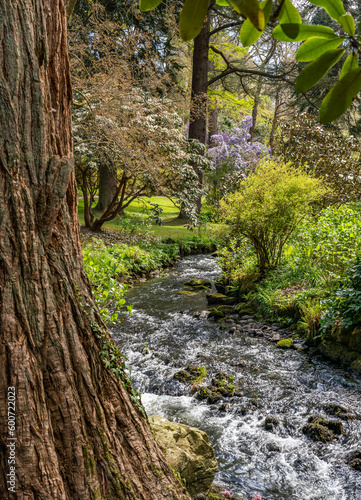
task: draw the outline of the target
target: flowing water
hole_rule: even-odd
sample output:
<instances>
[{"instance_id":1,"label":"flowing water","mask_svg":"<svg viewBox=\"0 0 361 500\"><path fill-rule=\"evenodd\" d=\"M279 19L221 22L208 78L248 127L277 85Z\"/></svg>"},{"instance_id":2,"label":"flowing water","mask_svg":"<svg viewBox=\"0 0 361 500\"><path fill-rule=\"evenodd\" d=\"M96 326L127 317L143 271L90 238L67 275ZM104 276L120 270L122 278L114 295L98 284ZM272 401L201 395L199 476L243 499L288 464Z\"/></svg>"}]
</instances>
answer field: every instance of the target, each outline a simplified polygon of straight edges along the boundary
<instances>
[{"instance_id":1,"label":"flowing water","mask_svg":"<svg viewBox=\"0 0 361 500\"><path fill-rule=\"evenodd\" d=\"M361 474L345 463L348 453L361 447L361 420L343 421L344 434L327 445L312 441L301 432L310 415L323 414L322 405L336 403L361 414L361 379L320 359L310 358L306 353L279 349L272 343L263 338L253 338L241 331L231 334L212 321L193 314L208 308L204 291L191 296L179 294L184 282L192 278L206 278L214 281L220 271L214 258L202 255L182 259L177 266L167 274L136 285L128 294L128 302L135 305L133 311L113 332L115 340L128 358L134 385L141 394L148 415L157 414L169 419L202 429L207 433L216 452L219 468L215 481L233 492L249 498L256 492L266 500L361 500ZM211 406L192 397L189 387L174 378L174 373L190 363L207 367L207 384L214 373L222 371L234 374L242 389L242 396L235 398L226 412L219 410L219 403ZM264 429L264 422L266 415L273 415L281 422L274 433Z\"/></svg>"}]
</instances>

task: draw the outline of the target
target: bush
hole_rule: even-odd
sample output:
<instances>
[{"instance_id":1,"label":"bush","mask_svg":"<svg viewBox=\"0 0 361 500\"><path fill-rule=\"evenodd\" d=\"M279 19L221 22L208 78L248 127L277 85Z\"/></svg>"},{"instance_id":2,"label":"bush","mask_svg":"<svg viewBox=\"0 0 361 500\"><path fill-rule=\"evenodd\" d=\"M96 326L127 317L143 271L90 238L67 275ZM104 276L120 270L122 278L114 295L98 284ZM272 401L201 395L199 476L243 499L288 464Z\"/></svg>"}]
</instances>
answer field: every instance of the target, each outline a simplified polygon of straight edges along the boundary
<instances>
[{"instance_id":1,"label":"bush","mask_svg":"<svg viewBox=\"0 0 361 500\"><path fill-rule=\"evenodd\" d=\"M350 327L361 324L361 260L359 257L355 262L351 264L345 277L339 280L337 289L334 295L324 304L328 309L321 319L321 330L325 332L332 327L339 325Z\"/></svg>"},{"instance_id":2,"label":"bush","mask_svg":"<svg viewBox=\"0 0 361 500\"><path fill-rule=\"evenodd\" d=\"M328 192L320 180L311 178L305 173L292 167L290 163L284 164L269 159L259 164L254 172L243 181L238 192L228 196L226 200L221 202L221 207L224 218L229 222L235 236L243 235L253 245L256 254L258 266L263 273L267 269L276 268L280 262L285 245L301 220L310 212L312 203L322 198Z\"/></svg>"}]
</instances>

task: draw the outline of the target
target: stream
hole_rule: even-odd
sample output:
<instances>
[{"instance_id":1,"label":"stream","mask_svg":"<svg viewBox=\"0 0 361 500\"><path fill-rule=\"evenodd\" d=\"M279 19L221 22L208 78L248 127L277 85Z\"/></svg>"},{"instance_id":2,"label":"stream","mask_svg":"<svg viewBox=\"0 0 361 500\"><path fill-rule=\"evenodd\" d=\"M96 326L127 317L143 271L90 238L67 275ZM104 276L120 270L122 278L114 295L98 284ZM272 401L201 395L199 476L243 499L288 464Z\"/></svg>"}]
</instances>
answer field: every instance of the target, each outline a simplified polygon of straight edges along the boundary
<instances>
[{"instance_id":1,"label":"stream","mask_svg":"<svg viewBox=\"0 0 361 500\"><path fill-rule=\"evenodd\" d=\"M112 331L115 341L128 359L133 383L142 396L142 400L148 415L157 414L171 420L199 428L206 432L215 451L219 468L214 481L227 489L248 499L257 493L265 500L361 500L361 472L352 469L346 462L347 454L361 447L361 419L342 420L344 433L330 443L315 442L301 432L310 415L325 415L324 406L328 404L341 405L356 413L361 411L361 379L350 372L340 369L323 360L292 349L283 350L264 338L253 337L241 329L234 332L198 314L207 309L206 292L202 291L192 295L178 294L187 280L194 278L216 279L220 272L216 260L210 256L198 255L181 259L177 266L167 273L138 284L128 291L127 302L134 305L133 311ZM216 372L232 373L243 392L240 396L210 405L193 397L189 386L174 378L174 373L191 364L207 367L207 378L202 384L208 384ZM275 417L281 422L272 433L264 428L264 421L269 414ZM257 329L265 324L249 319L243 322ZM225 412L218 409L222 403L227 403ZM276 331L280 331L278 326L268 326Z\"/></svg>"}]
</instances>

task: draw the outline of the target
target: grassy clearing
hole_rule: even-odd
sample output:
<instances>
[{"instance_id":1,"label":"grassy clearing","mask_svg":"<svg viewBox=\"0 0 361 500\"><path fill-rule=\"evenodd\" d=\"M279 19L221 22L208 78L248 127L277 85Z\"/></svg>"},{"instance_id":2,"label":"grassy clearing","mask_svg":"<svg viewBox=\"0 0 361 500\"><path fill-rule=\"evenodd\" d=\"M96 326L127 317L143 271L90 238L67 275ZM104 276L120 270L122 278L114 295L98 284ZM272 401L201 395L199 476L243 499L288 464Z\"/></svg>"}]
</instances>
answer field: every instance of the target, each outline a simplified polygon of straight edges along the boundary
<instances>
[{"instance_id":1,"label":"grassy clearing","mask_svg":"<svg viewBox=\"0 0 361 500\"><path fill-rule=\"evenodd\" d=\"M140 229L141 232L146 227L151 234L156 237L167 238L167 237L176 238L187 238L195 234L203 234L211 236L213 232L222 228L222 224L216 224L208 223L200 229L189 230L185 221L179 218L179 211L173 203L166 197L155 196L150 198L146 197L142 197L133 201L125 211L126 217L118 217L114 220L104 224L102 228L114 231L125 232L129 231L135 233ZM157 204L163 211L161 215L163 222L162 226L156 225L150 221L152 204ZM80 197L78 205L79 223L84 226L84 200Z\"/></svg>"}]
</instances>

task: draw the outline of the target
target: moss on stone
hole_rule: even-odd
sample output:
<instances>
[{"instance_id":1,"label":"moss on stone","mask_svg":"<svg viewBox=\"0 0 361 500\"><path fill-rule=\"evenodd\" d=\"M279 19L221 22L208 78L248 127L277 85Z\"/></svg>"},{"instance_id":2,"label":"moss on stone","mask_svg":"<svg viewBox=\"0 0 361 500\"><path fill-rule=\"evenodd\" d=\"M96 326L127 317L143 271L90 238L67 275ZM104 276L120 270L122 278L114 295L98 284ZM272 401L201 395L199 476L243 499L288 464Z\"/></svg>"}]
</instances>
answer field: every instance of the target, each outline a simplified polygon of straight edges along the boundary
<instances>
[{"instance_id":1,"label":"moss on stone","mask_svg":"<svg viewBox=\"0 0 361 500\"><path fill-rule=\"evenodd\" d=\"M289 349L293 347L293 340L291 339L281 339L281 340L277 342L277 347L280 348L285 349Z\"/></svg>"}]
</instances>

